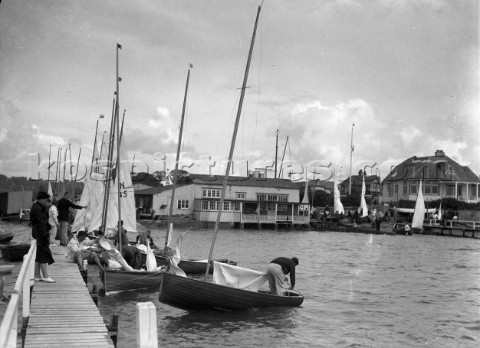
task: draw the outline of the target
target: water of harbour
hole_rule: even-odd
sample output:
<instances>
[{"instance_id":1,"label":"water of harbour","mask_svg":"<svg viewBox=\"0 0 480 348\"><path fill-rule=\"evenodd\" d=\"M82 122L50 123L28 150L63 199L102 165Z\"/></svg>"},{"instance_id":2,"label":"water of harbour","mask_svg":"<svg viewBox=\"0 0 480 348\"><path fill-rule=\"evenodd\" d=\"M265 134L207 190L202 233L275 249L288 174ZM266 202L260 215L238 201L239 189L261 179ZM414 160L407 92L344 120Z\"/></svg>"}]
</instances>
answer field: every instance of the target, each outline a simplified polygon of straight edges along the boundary
<instances>
[{"instance_id":1,"label":"water of harbour","mask_svg":"<svg viewBox=\"0 0 480 348\"><path fill-rule=\"evenodd\" d=\"M160 347L333 347L476 347L480 345L480 240L476 239L416 235L410 236L370 235L332 232L229 230L220 230L213 257L235 260L242 266L263 271L270 260L278 256L297 256L300 261L297 271L297 289L305 295L303 306L297 308L263 309L241 312L208 312L188 313L157 302L158 293L145 291L130 292L99 298L99 309L107 322L111 314L119 314L119 328L118 347L136 347L136 330L135 307L137 302L152 301L157 308L158 341ZM188 258L207 258L212 235L212 231L189 231L184 238L181 252ZM89 286L99 281L95 266L89 265ZM165 231L155 230L154 240L162 246Z\"/></svg>"}]
</instances>

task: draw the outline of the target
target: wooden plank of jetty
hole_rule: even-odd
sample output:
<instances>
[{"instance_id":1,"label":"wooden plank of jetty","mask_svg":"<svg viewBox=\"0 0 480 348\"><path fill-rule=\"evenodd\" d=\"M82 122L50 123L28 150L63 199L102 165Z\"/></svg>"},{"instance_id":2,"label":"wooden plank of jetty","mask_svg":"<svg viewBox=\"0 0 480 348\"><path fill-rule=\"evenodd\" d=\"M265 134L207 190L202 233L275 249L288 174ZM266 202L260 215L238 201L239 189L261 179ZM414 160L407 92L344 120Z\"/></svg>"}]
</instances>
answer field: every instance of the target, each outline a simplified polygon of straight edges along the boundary
<instances>
[{"instance_id":1,"label":"wooden plank of jetty","mask_svg":"<svg viewBox=\"0 0 480 348\"><path fill-rule=\"evenodd\" d=\"M25 347L115 347L109 335L104 320L90 295L87 287L80 273L76 264L67 262L63 256L65 247L51 247L56 262L48 267L49 274L57 283L35 282L32 293L30 314L26 330Z\"/></svg>"}]
</instances>

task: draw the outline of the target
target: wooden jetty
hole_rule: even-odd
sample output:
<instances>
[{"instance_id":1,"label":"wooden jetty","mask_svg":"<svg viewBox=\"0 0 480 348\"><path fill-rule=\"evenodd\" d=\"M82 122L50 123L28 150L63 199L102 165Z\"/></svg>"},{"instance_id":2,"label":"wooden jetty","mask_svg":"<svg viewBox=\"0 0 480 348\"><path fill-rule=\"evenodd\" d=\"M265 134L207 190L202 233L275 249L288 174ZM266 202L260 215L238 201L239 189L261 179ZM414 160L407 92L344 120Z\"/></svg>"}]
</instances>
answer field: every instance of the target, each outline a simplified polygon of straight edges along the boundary
<instances>
[{"instance_id":1,"label":"wooden jetty","mask_svg":"<svg viewBox=\"0 0 480 348\"><path fill-rule=\"evenodd\" d=\"M47 283L40 281L35 282L32 292L30 314L26 328L25 347L96 347L114 347L103 319L89 292L85 282L76 264L67 262L63 256L65 247L51 247L56 262L48 267L49 274L57 283Z\"/></svg>"},{"instance_id":2,"label":"wooden jetty","mask_svg":"<svg viewBox=\"0 0 480 348\"><path fill-rule=\"evenodd\" d=\"M64 256L65 247L51 247L56 262L48 267L49 274L57 283L48 283L40 281L34 282L34 264L36 249L36 244L33 240L30 250L24 257L22 266L20 271L5 314L0 326L0 347L17 347L19 344L17 340L18 331L18 317L21 308L23 326L22 327L23 347L115 347L103 319L98 310L78 269L76 264L67 262Z\"/></svg>"}]
</instances>

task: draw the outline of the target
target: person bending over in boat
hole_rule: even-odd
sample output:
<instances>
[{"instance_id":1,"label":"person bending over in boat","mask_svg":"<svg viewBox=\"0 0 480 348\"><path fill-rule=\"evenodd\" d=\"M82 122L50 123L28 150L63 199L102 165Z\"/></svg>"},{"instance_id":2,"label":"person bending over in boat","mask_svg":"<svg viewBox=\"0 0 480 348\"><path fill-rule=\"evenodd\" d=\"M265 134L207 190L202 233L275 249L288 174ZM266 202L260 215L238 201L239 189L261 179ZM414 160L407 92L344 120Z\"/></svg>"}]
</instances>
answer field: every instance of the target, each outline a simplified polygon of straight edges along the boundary
<instances>
[{"instance_id":1,"label":"person bending over in boat","mask_svg":"<svg viewBox=\"0 0 480 348\"><path fill-rule=\"evenodd\" d=\"M95 262L100 269L103 269L103 265L95 251L93 245L87 238L87 232L83 231L79 231L77 236L73 235L67 246L65 256L69 262L76 262L80 270L84 271L83 262L85 260Z\"/></svg>"},{"instance_id":2,"label":"person bending over in boat","mask_svg":"<svg viewBox=\"0 0 480 348\"><path fill-rule=\"evenodd\" d=\"M267 277L269 284L271 294L281 295L285 295L285 292L290 289L293 290L295 286L295 269L299 262L298 258L294 257L290 259L286 257L278 257L270 262L267 268ZM289 286L287 277L284 277L288 274L290 274L290 282L291 286Z\"/></svg>"},{"instance_id":3,"label":"person bending over in boat","mask_svg":"<svg viewBox=\"0 0 480 348\"><path fill-rule=\"evenodd\" d=\"M136 238L137 244L138 245L147 245L147 240L148 240L152 249L157 249L157 247L155 244L151 235L151 231L149 230L147 230L138 234Z\"/></svg>"}]
</instances>

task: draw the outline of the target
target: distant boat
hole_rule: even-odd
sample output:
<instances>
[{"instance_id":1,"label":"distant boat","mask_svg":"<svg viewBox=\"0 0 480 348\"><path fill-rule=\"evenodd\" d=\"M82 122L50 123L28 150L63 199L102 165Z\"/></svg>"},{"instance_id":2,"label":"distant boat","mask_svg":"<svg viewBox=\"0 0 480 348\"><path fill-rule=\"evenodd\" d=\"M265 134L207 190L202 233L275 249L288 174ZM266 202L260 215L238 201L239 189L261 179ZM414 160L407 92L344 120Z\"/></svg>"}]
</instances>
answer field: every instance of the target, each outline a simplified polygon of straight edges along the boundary
<instances>
[{"instance_id":1,"label":"distant boat","mask_svg":"<svg viewBox=\"0 0 480 348\"><path fill-rule=\"evenodd\" d=\"M340 192L338 186L337 178L334 170L334 213L337 214L345 214L344 207L341 201L340 196Z\"/></svg>"},{"instance_id":2,"label":"distant boat","mask_svg":"<svg viewBox=\"0 0 480 348\"><path fill-rule=\"evenodd\" d=\"M186 310L235 310L265 307L294 306L300 306L304 299L302 295L295 291L287 292L285 296L274 295L268 292L258 290L261 284L253 288L241 286L239 276L232 276L233 280L228 284L206 282L220 221L227 183L230 171L241 112L248 76L248 72L250 64L261 7L260 5L258 9L243 81L232 140L222 188L216 222L207 264L207 269L204 280L191 279L186 277L168 273L163 273L159 292L159 302ZM245 272L249 272L252 277L256 271L245 269L235 266L226 266L232 268L234 273L241 270ZM217 270L221 264L214 262L214 280L219 274Z\"/></svg>"},{"instance_id":3,"label":"distant boat","mask_svg":"<svg viewBox=\"0 0 480 348\"><path fill-rule=\"evenodd\" d=\"M416 201L414 213L412 221L412 226L411 226L414 231L418 233L421 233L423 229L423 224L425 216L426 211L425 206L422 189L422 181L420 181L417 198Z\"/></svg>"}]
</instances>

